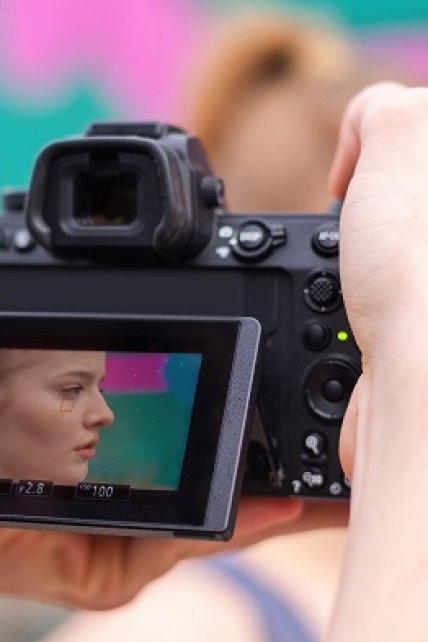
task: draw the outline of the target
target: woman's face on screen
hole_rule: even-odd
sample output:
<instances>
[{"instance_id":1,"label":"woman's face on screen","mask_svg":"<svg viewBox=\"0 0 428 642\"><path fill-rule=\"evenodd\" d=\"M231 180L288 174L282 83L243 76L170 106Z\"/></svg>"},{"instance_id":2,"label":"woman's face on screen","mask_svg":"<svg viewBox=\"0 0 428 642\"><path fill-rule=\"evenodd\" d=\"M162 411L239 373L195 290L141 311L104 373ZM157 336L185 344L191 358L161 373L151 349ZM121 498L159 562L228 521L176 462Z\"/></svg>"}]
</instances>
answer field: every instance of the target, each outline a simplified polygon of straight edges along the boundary
<instances>
[{"instance_id":1,"label":"woman's face on screen","mask_svg":"<svg viewBox=\"0 0 428 642\"><path fill-rule=\"evenodd\" d=\"M88 473L89 461L95 456L101 428L109 426L115 417L103 398L101 386L105 373L106 352L53 350L11 350L1 349L0 354L0 476L5 478L50 480L60 484L75 484L84 480Z\"/></svg>"}]
</instances>

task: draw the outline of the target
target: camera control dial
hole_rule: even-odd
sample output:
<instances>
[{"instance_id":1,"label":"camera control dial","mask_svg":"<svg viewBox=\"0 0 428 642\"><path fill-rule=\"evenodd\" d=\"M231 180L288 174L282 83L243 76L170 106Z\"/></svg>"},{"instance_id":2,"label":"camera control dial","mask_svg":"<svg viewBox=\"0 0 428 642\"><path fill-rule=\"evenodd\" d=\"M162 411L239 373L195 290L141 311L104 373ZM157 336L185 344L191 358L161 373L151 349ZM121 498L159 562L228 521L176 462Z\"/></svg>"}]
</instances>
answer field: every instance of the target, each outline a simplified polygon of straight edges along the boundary
<instances>
[{"instance_id":1,"label":"camera control dial","mask_svg":"<svg viewBox=\"0 0 428 642\"><path fill-rule=\"evenodd\" d=\"M309 409L318 417L324 420L334 422L342 420L351 394L359 375L358 369L348 362L341 359L329 359L316 363L310 371L306 379L304 386L304 392Z\"/></svg>"}]
</instances>

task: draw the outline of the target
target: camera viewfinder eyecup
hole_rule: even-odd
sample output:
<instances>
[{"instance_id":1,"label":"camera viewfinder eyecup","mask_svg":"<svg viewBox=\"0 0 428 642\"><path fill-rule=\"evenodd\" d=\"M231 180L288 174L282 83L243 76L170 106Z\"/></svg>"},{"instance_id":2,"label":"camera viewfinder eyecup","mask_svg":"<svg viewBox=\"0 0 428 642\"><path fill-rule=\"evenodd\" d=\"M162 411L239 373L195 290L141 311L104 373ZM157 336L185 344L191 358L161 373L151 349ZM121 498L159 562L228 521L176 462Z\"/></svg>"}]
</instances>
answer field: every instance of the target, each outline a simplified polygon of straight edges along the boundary
<instances>
[{"instance_id":1,"label":"camera viewfinder eyecup","mask_svg":"<svg viewBox=\"0 0 428 642\"><path fill-rule=\"evenodd\" d=\"M36 240L50 250L59 253L70 251L90 251L92 255L113 251L142 256L146 259L158 257L171 261L181 260L198 254L212 239L214 211L223 207L224 182L212 175L198 140L189 137L178 128L155 123L97 123L90 128L85 136L52 143L41 152L36 162L31 182L27 207L27 224Z\"/></svg>"}]
</instances>

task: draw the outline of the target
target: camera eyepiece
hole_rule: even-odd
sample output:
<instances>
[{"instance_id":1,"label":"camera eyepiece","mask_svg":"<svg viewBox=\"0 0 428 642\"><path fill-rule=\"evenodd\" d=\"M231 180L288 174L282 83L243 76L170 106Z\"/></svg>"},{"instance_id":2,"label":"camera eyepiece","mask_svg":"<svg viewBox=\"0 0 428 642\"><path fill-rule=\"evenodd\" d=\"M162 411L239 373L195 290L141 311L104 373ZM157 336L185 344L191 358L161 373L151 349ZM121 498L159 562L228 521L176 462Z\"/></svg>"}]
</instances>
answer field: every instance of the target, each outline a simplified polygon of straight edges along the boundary
<instances>
[{"instance_id":1,"label":"camera eyepiece","mask_svg":"<svg viewBox=\"0 0 428 642\"><path fill-rule=\"evenodd\" d=\"M214 210L222 207L224 188L221 180L213 176L199 142L179 128L159 123L95 123L88 130L85 136L52 143L42 151L37 160L31 182L26 210L28 226L36 239L47 248L60 253L65 250L77 253L91 250L91 254L115 251L124 251L134 259L136 254L145 259L162 257L167 260L179 260L198 254L208 243L212 235Z\"/></svg>"}]
</instances>

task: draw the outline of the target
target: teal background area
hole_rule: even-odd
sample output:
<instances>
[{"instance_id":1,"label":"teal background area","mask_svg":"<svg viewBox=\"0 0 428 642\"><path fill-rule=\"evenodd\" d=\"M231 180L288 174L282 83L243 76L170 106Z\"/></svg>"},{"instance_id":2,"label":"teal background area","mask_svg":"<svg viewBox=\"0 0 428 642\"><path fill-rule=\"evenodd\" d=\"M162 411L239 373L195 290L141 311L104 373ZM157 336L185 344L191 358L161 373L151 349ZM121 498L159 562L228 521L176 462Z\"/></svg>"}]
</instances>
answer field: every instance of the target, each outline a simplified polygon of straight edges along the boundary
<instances>
[{"instance_id":1,"label":"teal background area","mask_svg":"<svg viewBox=\"0 0 428 642\"><path fill-rule=\"evenodd\" d=\"M138 488L161 488L176 489L179 484L192 409L180 402L179 398L170 392L160 393L106 394L106 400L117 418L112 426L102 429L96 455L90 466L90 472L87 480L131 485Z\"/></svg>"},{"instance_id":2,"label":"teal background area","mask_svg":"<svg viewBox=\"0 0 428 642\"><path fill-rule=\"evenodd\" d=\"M428 3L424 0L411 0L407 1L395 0L359 0L268 0L264 2L257 0L219 0L219 2L206 2L207 5L215 5L218 14L238 9L243 11L256 8L267 10L271 8L281 9L285 12L290 10L299 11L334 17L344 24L355 28L368 27L375 27L393 25L413 24L423 22L428 22Z\"/></svg>"},{"instance_id":3,"label":"teal background area","mask_svg":"<svg viewBox=\"0 0 428 642\"><path fill-rule=\"evenodd\" d=\"M191 354L187 353L176 353L170 355L165 366L164 375L169 389L180 401L183 406L189 410L193 408L196 386L198 379L202 361L202 355L198 353Z\"/></svg>"},{"instance_id":4,"label":"teal background area","mask_svg":"<svg viewBox=\"0 0 428 642\"><path fill-rule=\"evenodd\" d=\"M83 132L91 121L98 120L111 119L118 116L117 112L98 96L94 90L82 85L69 88L67 94L57 97L54 101L34 104L29 101L20 101L2 92L0 83L0 185L4 187L27 187L37 153L50 141Z\"/></svg>"}]
</instances>

